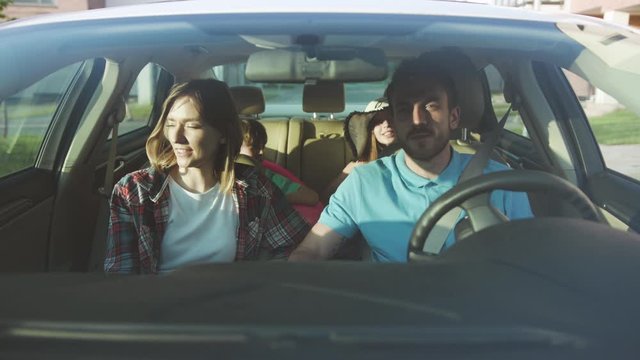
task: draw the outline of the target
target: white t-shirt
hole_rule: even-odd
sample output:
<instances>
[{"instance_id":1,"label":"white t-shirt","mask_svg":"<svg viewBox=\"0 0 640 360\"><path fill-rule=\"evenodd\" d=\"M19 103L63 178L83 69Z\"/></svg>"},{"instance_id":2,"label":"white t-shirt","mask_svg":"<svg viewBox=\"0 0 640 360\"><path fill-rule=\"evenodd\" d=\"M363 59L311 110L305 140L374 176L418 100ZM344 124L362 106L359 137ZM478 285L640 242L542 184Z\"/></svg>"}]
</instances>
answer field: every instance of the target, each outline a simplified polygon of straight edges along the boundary
<instances>
[{"instance_id":1,"label":"white t-shirt","mask_svg":"<svg viewBox=\"0 0 640 360\"><path fill-rule=\"evenodd\" d=\"M225 193L220 191L220 183L216 184L213 188L204 193L194 193L187 191L170 177L169 182L170 195L169 204L169 217L161 247L160 266L160 272L169 271L188 264L220 262L231 262L235 259L237 243L237 234L239 219L238 210L231 192Z\"/></svg>"}]
</instances>

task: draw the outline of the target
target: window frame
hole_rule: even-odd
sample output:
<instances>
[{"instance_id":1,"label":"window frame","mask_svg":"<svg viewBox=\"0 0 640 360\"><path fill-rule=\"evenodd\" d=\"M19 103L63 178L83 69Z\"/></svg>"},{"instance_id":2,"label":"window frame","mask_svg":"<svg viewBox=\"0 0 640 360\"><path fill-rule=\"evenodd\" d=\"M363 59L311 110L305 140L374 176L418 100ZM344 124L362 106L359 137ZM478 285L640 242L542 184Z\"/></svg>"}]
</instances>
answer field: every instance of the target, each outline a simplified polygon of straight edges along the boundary
<instances>
[{"instance_id":1,"label":"window frame","mask_svg":"<svg viewBox=\"0 0 640 360\"><path fill-rule=\"evenodd\" d=\"M640 182L616 171L606 167L599 146L580 103L562 69L556 65L536 63L534 67L541 88L559 123L564 136L568 143L578 177L578 185L602 211L614 217L626 225L630 231L640 232L640 199Z\"/></svg>"}]
</instances>

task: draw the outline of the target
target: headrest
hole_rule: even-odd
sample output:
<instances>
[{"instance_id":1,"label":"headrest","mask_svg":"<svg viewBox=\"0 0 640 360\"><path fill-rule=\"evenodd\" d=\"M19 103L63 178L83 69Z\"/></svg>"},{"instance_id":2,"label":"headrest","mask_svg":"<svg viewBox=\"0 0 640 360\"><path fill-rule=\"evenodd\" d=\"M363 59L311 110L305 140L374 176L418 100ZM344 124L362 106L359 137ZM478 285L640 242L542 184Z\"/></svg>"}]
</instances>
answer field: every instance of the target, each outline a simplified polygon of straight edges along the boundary
<instances>
[{"instance_id":1,"label":"headrest","mask_svg":"<svg viewBox=\"0 0 640 360\"><path fill-rule=\"evenodd\" d=\"M252 86L235 86L230 88L231 94L235 102L237 111L239 115L257 115L263 113L265 109L265 102L261 88Z\"/></svg>"},{"instance_id":2,"label":"headrest","mask_svg":"<svg viewBox=\"0 0 640 360\"><path fill-rule=\"evenodd\" d=\"M368 125L377 112L364 112L354 111L347 116L344 123L344 133L345 139L355 159L360 157L364 151L366 145L368 134Z\"/></svg>"},{"instance_id":3,"label":"headrest","mask_svg":"<svg viewBox=\"0 0 640 360\"><path fill-rule=\"evenodd\" d=\"M481 73L467 56L458 50L447 49L424 53L420 56L434 62L449 72L457 92L458 101L461 111L461 115L459 128L467 128L472 131L479 131L482 127L482 121L485 110L485 88L482 81Z\"/></svg>"},{"instance_id":4,"label":"headrest","mask_svg":"<svg viewBox=\"0 0 640 360\"><path fill-rule=\"evenodd\" d=\"M303 91L303 111L310 113L338 113L345 110L344 85L340 82L320 82L316 84L305 84Z\"/></svg>"}]
</instances>

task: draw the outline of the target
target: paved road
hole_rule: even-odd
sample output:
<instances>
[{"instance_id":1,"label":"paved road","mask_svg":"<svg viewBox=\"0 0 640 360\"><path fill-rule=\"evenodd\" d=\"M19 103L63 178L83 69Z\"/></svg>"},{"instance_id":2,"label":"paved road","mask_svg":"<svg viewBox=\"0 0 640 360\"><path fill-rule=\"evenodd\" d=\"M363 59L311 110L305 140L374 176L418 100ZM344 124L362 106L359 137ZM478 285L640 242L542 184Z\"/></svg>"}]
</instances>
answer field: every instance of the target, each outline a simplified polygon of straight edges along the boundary
<instances>
[{"instance_id":1,"label":"paved road","mask_svg":"<svg viewBox=\"0 0 640 360\"><path fill-rule=\"evenodd\" d=\"M640 180L640 145L637 144L633 145L600 145L601 151L608 168L612 169L631 177Z\"/></svg>"}]
</instances>

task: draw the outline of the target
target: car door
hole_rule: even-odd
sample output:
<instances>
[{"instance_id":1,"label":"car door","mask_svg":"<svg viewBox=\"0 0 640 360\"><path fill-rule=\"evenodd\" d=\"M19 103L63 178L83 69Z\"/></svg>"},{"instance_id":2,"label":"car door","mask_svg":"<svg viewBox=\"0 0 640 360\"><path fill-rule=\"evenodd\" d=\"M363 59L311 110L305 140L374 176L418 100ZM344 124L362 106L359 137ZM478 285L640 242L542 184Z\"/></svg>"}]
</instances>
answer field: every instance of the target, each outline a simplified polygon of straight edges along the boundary
<instances>
[{"instance_id":1,"label":"car door","mask_svg":"<svg viewBox=\"0 0 640 360\"><path fill-rule=\"evenodd\" d=\"M98 59L77 62L51 72L31 84L23 84L22 88L10 95L0 99L0 187L0 271L44 271L48 265L48 245L57 176L64 152L72 138L79 121L79 115L89 100L89 95L97 85L104 61Z\"/></svg>"},{"instance_id":2,"label":"car door","mask_svg":"<svg viewBox=\"0 0 640 360\"><path fill-rule=\"evenodd\" d=\"M636 232L640 232L640 115L627 106L629 99L619 99L605 92L596 84L567 69L557 67L545 70L554 76L549 76L547 92L553 97L555 92L566 92L573 96L563 96L556 106L567 118L565 132L575 146L575 157L580 165L583 182L583 189L600 208L606 219L612 225L622 229ZM635 103L640 103L640 97L636 91L630 96L636 98Z\"/></svg>"},{"instance_id":3,"label":"car door","mask_svg":"<svg viewBox=\"0 0 640 360\"><path fill-rule=\"evenodd\" d=\"M551 171L568 179L578 185L599 208L604 218L610 225L625 230L638 232L640 228L640 154L640 115L625 106L634 95L628 92L626 99L617 99L601 90L598 85L586 79L588 74L579 75L566 68L547 62L534 62L530 65L531 75L529 81L540 94L538 103L533 106L532 94L526 94L529 98L507 124L499 146L502 152L515 167ZM554 199L544 196L530 196L533 206L546 215L565 215L568 210L566 206L558 206ZM547 123L540 122L541 117L554 120Z\"/></svg>"},{"instance_id":4,"label":"car door","mask_svg":"<svg viewBox=\"0 0 640 360\"><path fill-rule=\"evenodd\" d=\"M76 141L92 143L78 150L70 149L74 156L68 156L68 171L62 174L57 190L58 196L55 206L50 243L49 270L58 271L72 271L101 270L102 254L108 226L108 200L111 194L111 188L105 188L109 178L115 184L124 174L143 168L147 162L145 147L146 140L159 114L162 103L174 81L173 76L157 64L150 63L143 67L128 69L119 64L112 64L118 74L113 76L119 80L133 78L133 83L115 85L113 94L105 94L112 101L105 101L104 118L96 121L92 126L100 129L97 136L76 136ZM106 123L113 120L115 115L120 120L116 137ZM112 172L107 175L110 162L114 165ZM108 78L112 69L108 69L104 78ZM125 107L125 112L118 111L118 107ZM112 145L115 145L115 153L111 153ZM122 91L116 90L123 87L129 90ZM129 77L130 72L135 76Z\"/></svg>"}]
</instances>

